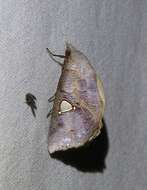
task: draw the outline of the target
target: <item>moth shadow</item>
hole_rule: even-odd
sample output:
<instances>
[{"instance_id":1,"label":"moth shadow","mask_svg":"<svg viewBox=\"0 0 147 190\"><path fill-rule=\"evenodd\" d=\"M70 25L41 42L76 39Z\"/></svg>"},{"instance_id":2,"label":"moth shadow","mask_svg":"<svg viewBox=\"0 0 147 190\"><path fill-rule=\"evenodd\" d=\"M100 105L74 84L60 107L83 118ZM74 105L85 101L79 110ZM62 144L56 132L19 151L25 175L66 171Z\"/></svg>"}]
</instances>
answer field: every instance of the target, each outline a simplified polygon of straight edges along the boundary
<instances>
[{"instance_id":1,"label":"moth shadow","mask_svg":"<svg viewBox=\"0 0 147 190\"><path fill-rule=\"evenodd\" d=\"M108 153L109 147L109 142L108 137L106 124L104 120L103 121L103 127L101 131L101 134L94 140L86 146L76 149L72 149L65 151L56 152L50 156L53 158L60 160L66 164L76 168L77 169L84 172L98 172L102 173L106 167L106 162L105 164L106 157Z\"/></svg>"}]
</instances>

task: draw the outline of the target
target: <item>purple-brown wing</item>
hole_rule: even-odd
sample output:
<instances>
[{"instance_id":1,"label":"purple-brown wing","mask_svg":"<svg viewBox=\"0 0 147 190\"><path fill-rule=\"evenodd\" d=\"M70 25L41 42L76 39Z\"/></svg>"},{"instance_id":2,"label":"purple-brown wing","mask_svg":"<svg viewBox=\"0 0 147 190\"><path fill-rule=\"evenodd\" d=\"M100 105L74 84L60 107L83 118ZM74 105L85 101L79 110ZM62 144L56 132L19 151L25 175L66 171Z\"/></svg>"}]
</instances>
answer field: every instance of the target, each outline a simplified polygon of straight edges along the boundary
<instances>
[{"instance_id":1,"label":"purple-brown wing","mask_svg":"<svg viewBox=\"0 0 147 190\"><path fill-rule=\"evenodd\" d=\"M84 54L77 50L71 45L67 44L64 63L58 85L54 102L53 109L51 117L51 122L49 130L49 152L52 153L56 151L79 147L90 141L96 137L100 132L102 125L102 119L104 110L105 102L103 89L101 81L97 77L96 73L93 68L90 64L87 58Z\"/></svg>"}]
</instances>

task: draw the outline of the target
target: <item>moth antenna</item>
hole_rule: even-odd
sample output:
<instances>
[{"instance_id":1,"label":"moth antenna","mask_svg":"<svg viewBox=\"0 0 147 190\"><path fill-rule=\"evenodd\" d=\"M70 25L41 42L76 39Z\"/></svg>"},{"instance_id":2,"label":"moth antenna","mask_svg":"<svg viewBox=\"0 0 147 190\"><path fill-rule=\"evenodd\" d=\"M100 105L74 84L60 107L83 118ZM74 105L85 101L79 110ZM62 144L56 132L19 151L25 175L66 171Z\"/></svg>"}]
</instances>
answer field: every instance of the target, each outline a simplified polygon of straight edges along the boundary
<instances>
[{"instance_id":1,"label":"moth antenna","mask_svg":"<svg viewBox=\"0 0 147 190\"><path fill-rule=\"evenodd\" d=\"M47 115L46 117L49 118L52 113L52 108Z\"/></svg>"},{"instance_id":2,"label":"moth antenna","mask_svg":"<svg viewBox=\"0 0 147 190\"><path fill-rule=\"evenodd\" d=\"M62 58L66 58L65 57L64 55L60 55L54 54L48 49L50 48L46 48L47 51L52 59L53 60L57 63L58 63L62 68L63 64L55 59L54 56Z\"/></svg>"},{"instance_id":3,"label":"moth antenna","mask_svg":"<svg viewBox=\"0 0 147 190\"><path fill-rule=\"evenodd\" d=\"M48 48L46 48L50 55L51 54L53 56L60 57L61 58L65 58L65 55L61 55L52 53L50 49Z\"/></svg>"},{"instance_id":4,"label":"moth antenna","mask_svg":"<svg viewBox=\"0 0 147 190\"><path fill-rule=\"evenodd\" d=\"M55 99L55 94L49 98L48 101L49 103L54 101Z\"/></svg>"}]
</instances>

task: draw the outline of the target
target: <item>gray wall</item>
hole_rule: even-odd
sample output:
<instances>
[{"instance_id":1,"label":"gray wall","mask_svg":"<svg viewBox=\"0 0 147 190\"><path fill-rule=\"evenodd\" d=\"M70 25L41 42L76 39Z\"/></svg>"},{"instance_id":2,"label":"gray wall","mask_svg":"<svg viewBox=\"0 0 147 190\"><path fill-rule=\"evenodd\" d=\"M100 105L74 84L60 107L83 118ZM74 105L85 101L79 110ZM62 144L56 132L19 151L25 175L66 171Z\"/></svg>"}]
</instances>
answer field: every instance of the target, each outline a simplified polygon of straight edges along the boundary
<instances>
[{"instance_id":1,"label":"gray wall","mask_svg":"<svg viewBox=\"0 0 147 190\"><path fill-rule=\"evenodd\" d=\"M78 0L71 1L67 0L46 0L42 1L36 0L32 1L22 0L0 0L0 189L3 190L66 190L79 190L147 190L147 149L146 145L147 139L147 27L147 1L143 0ZM51 158L48 153L47 146L47 141L49 121L45 116L51 107L48 103L47 99L55 92L57 83L60 75L60 67L50 59L45 49L47 46L59 53L64 53L65 41L69 41L87 55L95 69L99 72L104 83L106 97L105 126L101 136L93 146L92 150L68 156L62 155L60 159ZM37 98L37 115L36 120L32 115L30 110L24 102L24 97L27 92L33 93ZM102 171L99 167L102 163L102 158L107 167ZM82 167L79 166L83 163Z\"/></svg>"}]
</instances>

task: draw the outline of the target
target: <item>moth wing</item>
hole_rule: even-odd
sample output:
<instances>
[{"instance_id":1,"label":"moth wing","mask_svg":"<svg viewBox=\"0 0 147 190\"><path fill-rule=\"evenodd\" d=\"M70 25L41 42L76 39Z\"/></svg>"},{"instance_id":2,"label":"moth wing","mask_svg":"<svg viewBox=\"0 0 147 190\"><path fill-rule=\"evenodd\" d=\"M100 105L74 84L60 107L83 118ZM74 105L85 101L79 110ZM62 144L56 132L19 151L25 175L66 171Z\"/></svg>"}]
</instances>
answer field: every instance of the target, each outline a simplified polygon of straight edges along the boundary
<instances>
[{"instance_id":1,"label":"moth wing","mask_svg":"<svg viewBox=\"0 0 147 190\"><path fill-rule=\"evenodd\" d=\"M58 85L54 102L49 134L49 152L52 153L56 151L65 150L71 148L76 148L82 146L96 137L100 132L102 125L102 119L104 112L105 103L104 92L102 83L100 79L97 75L86 56L71 45L67 44L65 55L65 59L60 79Z\"/></svg>"}]
</instances>

